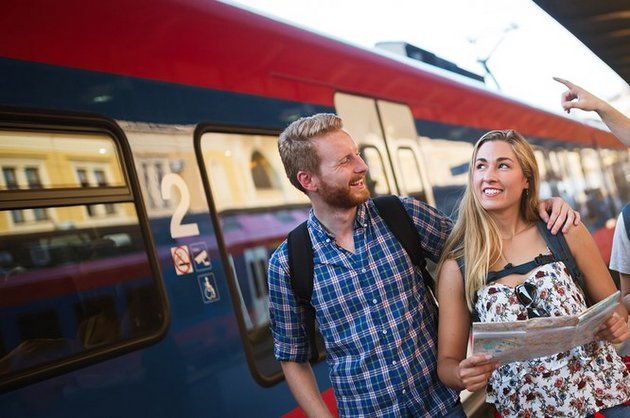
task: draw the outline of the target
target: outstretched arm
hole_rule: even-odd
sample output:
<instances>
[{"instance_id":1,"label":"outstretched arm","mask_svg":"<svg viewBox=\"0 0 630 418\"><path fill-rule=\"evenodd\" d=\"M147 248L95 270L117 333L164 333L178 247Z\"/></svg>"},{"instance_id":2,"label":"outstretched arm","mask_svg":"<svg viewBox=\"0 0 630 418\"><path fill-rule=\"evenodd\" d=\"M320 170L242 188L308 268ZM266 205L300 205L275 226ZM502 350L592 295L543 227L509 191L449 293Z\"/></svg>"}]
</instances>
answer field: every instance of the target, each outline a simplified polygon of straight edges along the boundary
<instances>
[{"instance_id":1,"label":"outstretched arm","mask_svg":"<svg viewBox=\"0 0 630 418\"><path fill-rule=\"evenodd\" d=\"M614 135L627 145L630 146L630 118L627 117L604 100L592 94L581 87L574 84L569 81L556 77L552 77L557 81L565 85L569 89L561 95L561 105L568 114L572 108L576 108L587 111L593 111L597 112L601 119L608 127Z\"/></svg>"},{"instance_id":2,"label":"outstretched arm","mask_svg":"<svg viewBox=\"0 0 630 418\"><path fill-rule=\"evenodd\" d=\"M444 262L438 280L439 325L438 334L438 376L445 385L460 390L465 388L471 392L485 387L492 372L498 365L489 355L479 355L466 357L468 337L470 330L471 318L466 304L463 279L456 261L451 259Z\"/></svg>"},{"instance_id":3,"label":"outstretched arm","mask_svg":"<svg viewBox=\"0 0 630 418\"><path fill-rule=\"evenodd\" d=\"M291 391L296 400L308 417L328 417L333 418L330 412L322 398L315 378L311 367L309 363L286 362L280 362Z\"/></svg>"}]
</instances>

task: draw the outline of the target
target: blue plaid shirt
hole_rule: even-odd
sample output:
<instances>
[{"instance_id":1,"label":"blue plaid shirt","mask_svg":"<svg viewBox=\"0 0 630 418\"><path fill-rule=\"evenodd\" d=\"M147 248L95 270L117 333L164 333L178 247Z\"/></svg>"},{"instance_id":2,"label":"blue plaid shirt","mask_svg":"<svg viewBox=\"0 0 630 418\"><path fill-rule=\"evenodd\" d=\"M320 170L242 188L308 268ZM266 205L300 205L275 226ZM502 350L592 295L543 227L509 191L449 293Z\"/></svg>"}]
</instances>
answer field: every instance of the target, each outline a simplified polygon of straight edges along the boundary
<instances>
[{"instance_id":1,"label":"blue plaid shirt","mask_svg":"<svg viewBox=\"0 0 630 418\"><path fill-rule=\"evenodd\" d=\"M459 393L446 387L438 380L436 367L437 313L429 299L419 270L411 262L405 251L379 215L372 201L368 201L358 207L353 233L356 255L335 244L335 237L324 229L311 211L307 222L314 253L314 286L312 299L320 329L325 342L330 375L341 416L412 416L439 417L454 406ZM285 240L270 258L269 276L270 314L275 356L280 361L307 362L309 357L309 345L303 326L302 317L290 285L287 244ZM448 218L432 207L411 198L401 198L419 233L423 248L430 259L437 261L452 224Z\"/></svg>"}]
</instances>

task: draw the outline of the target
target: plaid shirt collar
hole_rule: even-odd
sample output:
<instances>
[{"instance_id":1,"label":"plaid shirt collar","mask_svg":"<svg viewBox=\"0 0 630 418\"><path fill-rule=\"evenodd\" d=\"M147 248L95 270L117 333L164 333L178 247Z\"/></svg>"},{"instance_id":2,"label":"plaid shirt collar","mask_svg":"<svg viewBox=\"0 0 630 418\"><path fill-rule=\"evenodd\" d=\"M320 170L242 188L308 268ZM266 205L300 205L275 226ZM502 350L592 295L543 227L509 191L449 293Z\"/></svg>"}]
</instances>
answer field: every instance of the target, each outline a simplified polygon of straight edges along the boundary
<instances>
[{"instance_id":1,"label":"plaid shirt collar","mask_svg":"<svg viewBox=\"0 0 630 418\"><path fill-rule=\"evenodd\" d=\"M311 207L308 217L308 227L312 232L317 241L324 241L327 239L335 240L335 234L327 230L315 215L313 210ZM368 215L368 204L373 205L370 199L364 203L358 205L356 214L353 226L353 230L365 227L367 223Z\"/></svg>"}]
</instances>

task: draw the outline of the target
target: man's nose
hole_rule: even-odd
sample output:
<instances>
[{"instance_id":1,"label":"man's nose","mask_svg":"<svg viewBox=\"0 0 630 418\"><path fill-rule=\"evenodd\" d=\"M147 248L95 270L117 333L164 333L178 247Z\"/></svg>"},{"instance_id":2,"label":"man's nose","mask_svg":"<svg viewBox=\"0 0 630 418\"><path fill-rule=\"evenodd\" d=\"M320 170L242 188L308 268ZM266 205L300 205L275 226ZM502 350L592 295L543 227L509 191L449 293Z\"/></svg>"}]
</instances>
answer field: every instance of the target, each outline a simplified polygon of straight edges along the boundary
<instances>
[{"instance_id":1,"label":"man's nose","mask_svg":"<svg viewBox=\"0 0 630 418\"><path fill-rule=\"evenodd\" d=\"M355 170L355 172L367 172L368 168L367 164L365 162L361 156L357 155Z\"/></svg>"}]
</instances>

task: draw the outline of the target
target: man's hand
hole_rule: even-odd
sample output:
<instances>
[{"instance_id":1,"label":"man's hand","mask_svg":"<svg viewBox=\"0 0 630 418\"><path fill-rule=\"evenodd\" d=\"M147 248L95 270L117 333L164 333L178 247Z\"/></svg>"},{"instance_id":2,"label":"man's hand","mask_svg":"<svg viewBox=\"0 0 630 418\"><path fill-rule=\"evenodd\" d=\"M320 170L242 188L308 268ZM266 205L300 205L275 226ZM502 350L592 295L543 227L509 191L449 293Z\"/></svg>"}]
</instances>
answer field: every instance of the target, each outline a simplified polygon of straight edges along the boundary
<instances>
[{"instance_id":1,"label":"man's hand","mask_svg":"<svg viewBox=\"0 0 630 418\"><path fill-rule=\"evenodd\" d=\"M572 209L564 200L558 197L554 197L544 200L539 203L539 216L547 223L547 227L554 236L562 227L562 232L564 233L568 232L571 227L579 225L581 221L580 214Z\"/></svg>"}]
</instances>

